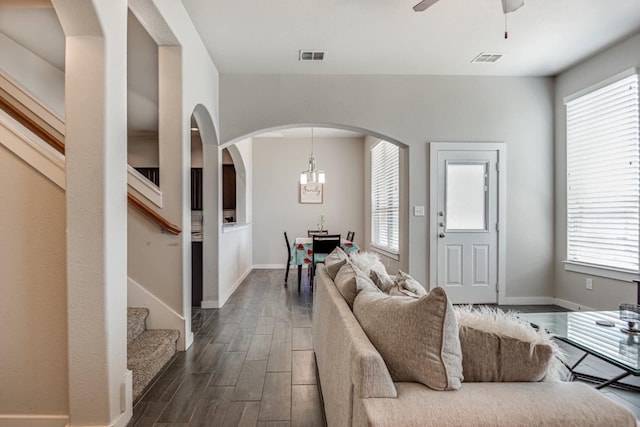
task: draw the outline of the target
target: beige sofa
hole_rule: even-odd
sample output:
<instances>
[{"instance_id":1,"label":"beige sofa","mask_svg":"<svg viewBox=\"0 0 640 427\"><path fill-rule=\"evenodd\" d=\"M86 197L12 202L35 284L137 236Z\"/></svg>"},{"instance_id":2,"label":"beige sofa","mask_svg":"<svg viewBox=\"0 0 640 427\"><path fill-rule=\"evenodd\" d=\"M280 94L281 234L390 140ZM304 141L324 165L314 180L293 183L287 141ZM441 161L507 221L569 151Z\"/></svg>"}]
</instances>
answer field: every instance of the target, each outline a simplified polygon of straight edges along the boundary
<instances>
[{"instance_id":1,"label":"beige sofa","mask_svg":"<svg viewBox=\"0 0 640 427\"><path fill-rule=\"evenodd\" d=\"M419 383L393 382L383 359L367 337L323 265L318 265L314 289L312 334L326 418L328 427L361 426L576 426L584 427L621 426L636 426L636 419L632 412L586 384L573 382L463 383L461 389L454 391L435 391Z\"/></svg>"}]
</instances>

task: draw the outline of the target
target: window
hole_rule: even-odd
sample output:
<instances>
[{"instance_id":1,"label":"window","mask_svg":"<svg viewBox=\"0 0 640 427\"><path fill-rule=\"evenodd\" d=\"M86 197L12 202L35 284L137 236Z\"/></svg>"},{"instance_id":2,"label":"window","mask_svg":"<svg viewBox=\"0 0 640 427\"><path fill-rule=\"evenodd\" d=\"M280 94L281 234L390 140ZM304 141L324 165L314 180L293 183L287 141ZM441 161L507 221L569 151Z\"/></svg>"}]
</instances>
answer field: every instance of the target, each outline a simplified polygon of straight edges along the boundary
<instances>
[{"instance_id":1,"label":"window","mask_svg":"<svg viewBox=\"0 0 640 427\"><path fill-rule=\"evenodd\" d=\"M618 78L596 89L566 100L567 144L567 262L624 272L639 272L640 202L640 129L638 75L634 72Z\"/></svg>"},{"instance_id":2,"label":"window","mask_svg":"<svg viewBox=\"0 0 640 427\"><path fill-rule=\"evenodd\" d=\"M375 247L397 255L399 251L399 148L393 144L385 141L380 141L371 150L372 190L372 243Z\"/></svg>"}]
</instances>

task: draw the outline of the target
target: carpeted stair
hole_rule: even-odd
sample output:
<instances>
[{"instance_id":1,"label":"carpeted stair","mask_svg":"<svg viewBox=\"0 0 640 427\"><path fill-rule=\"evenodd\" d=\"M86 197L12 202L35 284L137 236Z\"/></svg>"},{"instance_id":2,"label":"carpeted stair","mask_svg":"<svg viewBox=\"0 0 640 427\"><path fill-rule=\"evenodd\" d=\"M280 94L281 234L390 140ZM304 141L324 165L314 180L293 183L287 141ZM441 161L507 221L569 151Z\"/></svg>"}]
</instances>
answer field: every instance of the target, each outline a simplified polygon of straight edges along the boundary
<instances>
[{"instance_id":1,"label":"carpeted stair","mask_svg":"<svg viewBox=\"0 0 640 427\"><path fill-rule=\"evenodd\" d=\"M179 332L175 330L164 330L146 329L146 322L149 312L147 308L128 308L127 344L128 349L127 366L132 371L133 381L133 400L137 400L146 387L160 371L171 359L176 352L176 343L179 337Z\"/></svg>"}]
</instances>

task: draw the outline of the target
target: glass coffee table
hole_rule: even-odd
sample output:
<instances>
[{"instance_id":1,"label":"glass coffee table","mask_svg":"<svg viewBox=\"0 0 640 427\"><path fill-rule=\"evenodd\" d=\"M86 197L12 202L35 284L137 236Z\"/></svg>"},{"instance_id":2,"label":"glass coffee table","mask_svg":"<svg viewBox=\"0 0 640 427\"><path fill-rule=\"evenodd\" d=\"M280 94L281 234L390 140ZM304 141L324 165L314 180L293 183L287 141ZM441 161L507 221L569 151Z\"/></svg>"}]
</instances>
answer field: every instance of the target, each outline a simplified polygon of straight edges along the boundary
<instances>
[{"instance_id":1,"label":"glass coffee table","mask_svg":"<svg viewBox=\"0 0 640 427\"><path fill-rule=\"evenodd\" d=\"M535 327L543 328L559 340L581 350L585 353L571 366L565 364L570 373L570 379L580 379L597 384L596 388L600 389L609 386L613 386L633 391L640 392L640 387L620 382L624 377L640 375L640 335L626 333L621 330L627 328L627 322L620 320L620 311L582 311L580 312L523 313L518 313L518 317L527 321ZM623 370L620 375L607 379L574 371L589 354ZM603 326L597 323L612 323L614 326Z\"/></svg>"}]
</instances>

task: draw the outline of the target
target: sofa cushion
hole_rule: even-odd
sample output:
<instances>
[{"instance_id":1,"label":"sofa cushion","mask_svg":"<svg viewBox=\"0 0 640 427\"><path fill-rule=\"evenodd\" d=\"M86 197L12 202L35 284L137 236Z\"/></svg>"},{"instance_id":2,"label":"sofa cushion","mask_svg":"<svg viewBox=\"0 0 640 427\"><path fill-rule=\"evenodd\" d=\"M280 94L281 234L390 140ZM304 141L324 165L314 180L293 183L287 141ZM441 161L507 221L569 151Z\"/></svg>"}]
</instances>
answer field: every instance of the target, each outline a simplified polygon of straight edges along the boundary
<instances>
[{"instance_id":1,"label":"sofa cushion","mask_svg":"<svg viewBox=\"0 0 640 427\"><path fill-rule=\"evenodd\" d=\"M398 397L394 399L362 399L354 401L353 426L450 427L454 426L529 427L601 427L605 426L628 427L637 427L635 416L632 412L589 385L578 382L557 382L535 383L520 382L516 383L467 383L455 393L443 393L435 391L416 383L396 383Z\"/></svg>"},{"instance_id":2,"label":"sofa cushion","mask_svg":"<svg viewBox=\"0 0 640 427\"><path fill-rule=\"evenodd\" d=\"M337 274L341 267L348 262L348 256L342 248L338 246L330 253L326 257L324 261L326 268L327 272L331 278L331 279L335 280Z\"/></svg>"},{"instance_id":3,"label":"sofa cushion","mask_svg":"<svg viewBox=\"0 0 640 427\"><path fill-rule=\"evenodd\" d=\"M559 349L546 331L533 329L528 322L517 318L515 313L506 313L498 309L486 307L473 308L467 306L456 308L460 330L459 331L462 353L462 363L465 382L521 382L559 379L562 366Z\"/></svg>"},{"instance_id":4,"label":"sofa cushion","mask_svg":"<svg viewBox=\"0 0 640 427\"><path fill-rule=\"evenodd\" d=\"M418 299L403 297L393 297L381 292L361 291L355 299L353 312L365 332L384 360L394 381L416 381L436 390L453 390L461 387L462 375L462 364L457 321L451 304L442 288L437 288L425 296Z\"/></svg>"},{"instance_id":5,"label":"sofa cushion","mask_svg":"<svg viewBox=\"0 0 640 427\"><path fill-rule=\"evenodd\" d=\"M416 296L420 297L426 295L427 293L425 289L418 281L408 274L399 270L395 278L395 283L394 283L397 288L397 290L400 294L404 294L410 296Z\"/></svg>"}]
</instances>

